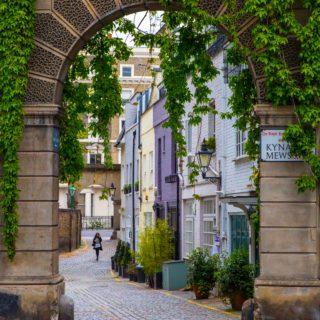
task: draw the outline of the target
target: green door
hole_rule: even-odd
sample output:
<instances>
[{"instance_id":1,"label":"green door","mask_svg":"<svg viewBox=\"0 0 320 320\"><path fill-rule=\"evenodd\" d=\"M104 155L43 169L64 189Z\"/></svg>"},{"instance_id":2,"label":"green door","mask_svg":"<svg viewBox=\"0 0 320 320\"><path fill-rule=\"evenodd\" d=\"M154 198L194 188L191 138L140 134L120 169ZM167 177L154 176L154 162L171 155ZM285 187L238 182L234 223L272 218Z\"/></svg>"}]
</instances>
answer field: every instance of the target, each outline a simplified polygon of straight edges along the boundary
<instances>
[{"instance_id":1,"label":"green door","mask_svg":"<svg viewBox=\"0 0 320 320\"><path fill-rule=\"evenodd\" d=\"M243 215L231 215L231 251L233 251L241 247L242 247L248 250L249 248L249 234L247 220L245 216Z\"/></svg>"}]
</instances>

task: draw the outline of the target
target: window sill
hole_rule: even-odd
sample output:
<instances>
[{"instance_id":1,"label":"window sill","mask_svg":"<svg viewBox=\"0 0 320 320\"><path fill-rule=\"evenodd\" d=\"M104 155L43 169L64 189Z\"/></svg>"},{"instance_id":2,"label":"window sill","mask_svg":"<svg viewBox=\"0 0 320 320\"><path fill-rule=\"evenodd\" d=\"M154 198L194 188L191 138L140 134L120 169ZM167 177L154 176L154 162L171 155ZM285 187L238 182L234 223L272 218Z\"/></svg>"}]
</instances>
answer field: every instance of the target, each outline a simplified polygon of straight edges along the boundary
<instances>
[{"instance_id":1,"label":"window sill","mask_svg":"<svg viewBox=\"0 0 320 320\"><path fill-rule=\"evenodd\" d=\"M244 163L249 161L249 159L248 155L245 155L237 157L232 161L235 162L237 164L239 164Z\"/></svg>"}]
</instances>

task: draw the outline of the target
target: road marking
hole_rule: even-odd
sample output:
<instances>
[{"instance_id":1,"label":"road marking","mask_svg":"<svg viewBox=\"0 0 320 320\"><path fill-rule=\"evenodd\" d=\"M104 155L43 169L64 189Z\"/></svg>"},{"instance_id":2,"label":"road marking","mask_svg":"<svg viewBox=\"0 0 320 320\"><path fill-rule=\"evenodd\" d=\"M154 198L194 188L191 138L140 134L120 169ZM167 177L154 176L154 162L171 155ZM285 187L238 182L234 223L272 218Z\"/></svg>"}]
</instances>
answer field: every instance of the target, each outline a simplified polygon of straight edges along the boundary
<instances>
[{"instance_id":1,"label":"road marking","mask_svg":"<svg viewBox=\"0 0 320 320\"><path fill-rule=\"evenodd\" d=\"M113 279L118 282L122 282L122 280L111 270L110 272Z\"/></svg>"},{"instance_id":2,"label":"road marking","mask_svg":"<svg viewBox=\"0 0 320 320\"><path fill-rule=\"evenodd\" d=\"M207 309L236 318L240 319L242 317L241 316L230 312L219 309L214 307L199 303L189 299L181 297L171 293L159 290L155 291L166 296L175 298L200 307ZM142 289L146 289L146 287L142 285L132 282L126 282L126 284L137 287ZM112 277L118 282L122 282L122 280L111 270L110 272Z\"/></svg>"}]
</instances>

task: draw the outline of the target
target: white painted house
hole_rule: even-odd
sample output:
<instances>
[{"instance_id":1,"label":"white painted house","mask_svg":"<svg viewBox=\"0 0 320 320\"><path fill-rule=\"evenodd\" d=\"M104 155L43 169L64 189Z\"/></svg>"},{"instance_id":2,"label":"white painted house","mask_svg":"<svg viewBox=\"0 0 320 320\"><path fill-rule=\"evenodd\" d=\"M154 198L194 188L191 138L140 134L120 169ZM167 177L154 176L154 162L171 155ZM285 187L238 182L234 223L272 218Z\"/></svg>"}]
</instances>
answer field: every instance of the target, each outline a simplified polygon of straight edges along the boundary
<instances>
[{"instance_id":1,"label":"white painted house","mask_svg":"<svg viewBox=\"0 0 320 320\"><path fill-rule=\"evenodd\" d=\"M192 110L192 103L185 105L185 133L187 144L188 157L182 160L181 173L183 182L182 189L181 241L182 245L182 257L188 256L192 249L200 246L208 248L211 253L221 252L229 252L242 245L250 249L251 255L254 256L254 248L249 248L250 233L250 227L244 212L252 205L256 203L254 191L249 178L251 175L253 163L249 161L244 152L243 147L247 133L238 132L233 126L234 120L224 120L218 115L211 113L203 117L202 124L196 127L190 126L188 120ZM225 52L222 40L209 48L214 64L221 73L209 84L212 90L210 106L218 112L225 112L229 110L228 101L231 93L226 82L228 69L225 63ZM207 176L217 176L221 178L213 183L199 176L195 186L190 185L188 181L189 170L187 164L194 159L196 153L200 150L203 139L214 136L216 140L216 151L212 158L211 165L212 170L208 171Z\"/></svg>"}]
</instances>

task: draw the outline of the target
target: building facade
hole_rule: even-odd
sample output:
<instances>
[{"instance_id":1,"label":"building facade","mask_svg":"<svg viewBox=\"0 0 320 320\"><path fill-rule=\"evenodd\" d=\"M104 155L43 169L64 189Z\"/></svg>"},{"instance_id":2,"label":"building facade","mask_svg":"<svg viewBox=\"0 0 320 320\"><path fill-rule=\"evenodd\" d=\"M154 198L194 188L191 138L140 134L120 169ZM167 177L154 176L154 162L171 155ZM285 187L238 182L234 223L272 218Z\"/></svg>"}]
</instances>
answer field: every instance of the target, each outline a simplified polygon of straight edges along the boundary
<instances>
[{"instance_id":1,"label":"building facade","mask_svg":"<svg viewBox=\"0 0 320 320\"><path fill-rule=\"evenodd\" d=\"M116 142L125 124L124 114L113 117L110 127L110 148L113 165L113 169L107 169L104 164L103 146L100 137L93 137L90 132L80 140L84 147L85 152L84 157L86 165L81 178L77 186L76 198L77 206L81 211L84 217L112 217L115 229L120 229L120 220L119 211L121 208L121 147L116 148L112 147ZM152 67L158 67L159 62L157 48L150 54L149 49L141 47L132 49L133 54L128 61L120 61L117 67L122 91L121 95L124 102L130 100L132 96L150 87L152 81L151 70ZM59 208L68 208L68 185L60 183L59 188ZM106 199L101 199L102 194L104 189L110 187L112 183L116 188L116 193L115 197ZM83 115L83 120L86 125L95 120L90 115ZM111 219L107 219L109 228ZM152 58L152 66L150 63ZM90 85L90 80L87 84Z\"/></svg>"},{"instance_id":2,"label":"building facade","mask_svg":"<svg viewBox=\"0 0 320 320\"><path fill-rule=\"evenodd\" d=\"M163 125L168 119L168 115L164 108L164 105L166 101L166 92L164 86L160 84L159 88L159 99L153 106L153 123L155 135L155 182L156 192L155 201L153 206L156 218L166 219L173 230L175 235L175 249L176 257L179 258L180 254L180 238L179 234L180 224L180 181L177 170L176 144L173 139L171 128L164 128Z\"/></svg>"}]
</instances>

